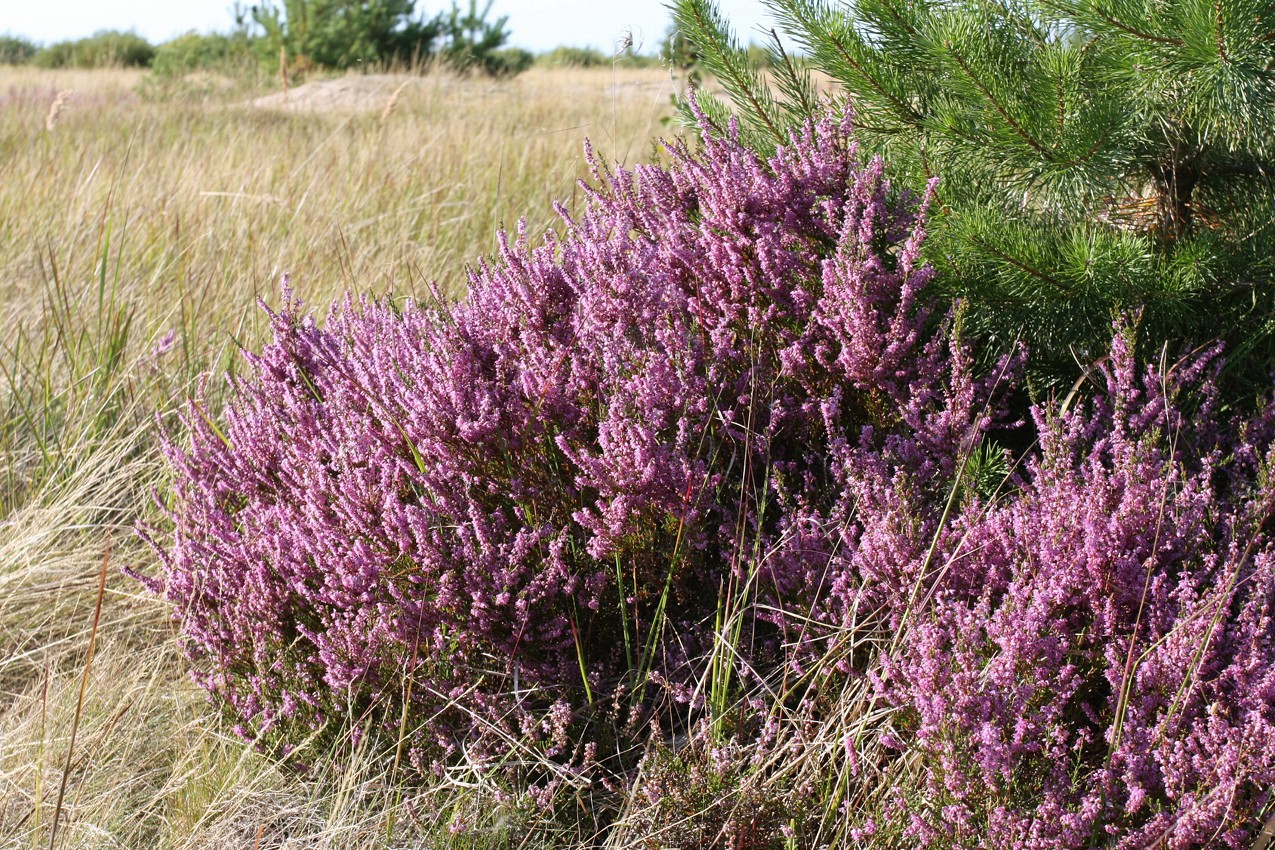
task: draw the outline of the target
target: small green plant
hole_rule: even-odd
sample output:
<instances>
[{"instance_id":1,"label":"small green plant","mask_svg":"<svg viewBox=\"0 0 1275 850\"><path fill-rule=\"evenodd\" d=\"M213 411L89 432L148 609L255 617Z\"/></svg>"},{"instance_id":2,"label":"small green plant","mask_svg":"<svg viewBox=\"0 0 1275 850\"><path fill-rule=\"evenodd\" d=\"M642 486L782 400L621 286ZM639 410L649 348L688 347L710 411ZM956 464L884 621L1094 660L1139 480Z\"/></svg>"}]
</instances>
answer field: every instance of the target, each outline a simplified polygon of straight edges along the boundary
<instances>
[{"instance_id":1,"label":"small green plant","mask_svg":"<svg viewBox=\"0 0 1275 850\"><path fill-rule=\"evenodd\" d=\"M536 58L535 54L523 48L517 47L506 47L493 51L490 55L484 69L489 74L496 77L511 77L529 69L535 64Z\"/></svg>"},{"instance_id":2,"label":"small green plant","mask_svg":"<svg viewBox=\"0 0 1275 850\"><path fill-rule=\"evenodd\" d=\"M636 52L633 45L626 40L618 44L617 52L609 54L597 49L568 46L561 46L537 57L537 64L551 68L573 67L582 68L609 67L636 68L660 67L661 58Z\"/></svg>"}]
</instances>

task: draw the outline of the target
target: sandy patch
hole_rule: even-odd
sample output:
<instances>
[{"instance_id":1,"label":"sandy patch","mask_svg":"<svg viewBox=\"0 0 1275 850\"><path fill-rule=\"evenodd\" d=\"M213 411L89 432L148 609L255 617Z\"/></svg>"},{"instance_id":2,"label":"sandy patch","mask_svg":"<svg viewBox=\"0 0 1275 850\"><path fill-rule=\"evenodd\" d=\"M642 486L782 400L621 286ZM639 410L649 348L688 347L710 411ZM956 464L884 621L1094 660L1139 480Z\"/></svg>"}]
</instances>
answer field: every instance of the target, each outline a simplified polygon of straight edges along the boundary
<instances>
[{"instance_id":1,"label":"sandy patch","mask_svg":"<svg viewBox=\"0 0 1275 850\"><path fill-rule=\"evenodd\" d=\"M253 99L249 104L254 108L295 113L357 112L383 110L396 91L406 91L428 87L437 88L450 84L449 80L437 76L383 75L353 75L332 79L312 81L293 88Z\"/></svg>"},{"instance_id":2,"label":"sandy patch","mask_svg":"<svg viewBox=\"0 0 1275 850\"><path fill-rule=\"evenodd\" d=\"M665 73L647 69L604 74L595 71L574 69L556 70L533 69L511 79L492 79L480 76L464 77L441 73L418 76L402 74L352 74L337 78L318 80L250 100L251 108L298 114L380 112L397 92L400 100L413 95L430 95L461 87L486 95L526 97L546 96L560 98L601 96L621 101L648 98L666 99L680 87Z\"/></svg>"}]
</instances>

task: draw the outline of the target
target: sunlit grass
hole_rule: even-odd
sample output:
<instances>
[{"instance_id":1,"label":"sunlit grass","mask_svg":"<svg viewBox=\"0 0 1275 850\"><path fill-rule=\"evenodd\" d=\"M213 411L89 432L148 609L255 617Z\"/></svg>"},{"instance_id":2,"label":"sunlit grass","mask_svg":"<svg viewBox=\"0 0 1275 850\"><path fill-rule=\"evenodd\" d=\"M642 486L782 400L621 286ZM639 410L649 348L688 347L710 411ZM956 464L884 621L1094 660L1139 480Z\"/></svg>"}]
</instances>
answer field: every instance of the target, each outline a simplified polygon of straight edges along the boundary
<instances>
[{"instance_id":1,"label":"sunlit grass","mask_svg":"<svg viewBox=\"0 0 1275 850\"><path fill-rule=\"evenodd\" d=\"M167 416L203 375L223 372L236 345L260 345L265 330L257 298L276 303L282 274L308 304L323 305L344 291L412 296L463 291L465 264L494 249L496 231L526 216L533 232L553 224L552 200L571 201L587 171L580 150L586 136L608 162L650 159L674 86L659 70L539 70L502 82L441 76L353 81L356 92L333 107L304 109L308 90L293 88L283 109L251 107L250 99L272 93L213 78L161 89L131 71L48 72L0 67L0 627L0 847L47 847L57 818L56 847L190 847L391 846L407 835L444 834L454 818L475 825L463 846L518 846L517 810L494 807L460 777L408 792L395 789L367 754L315 770L320 781L302 782L232 736L185 674L167 611L120 570L150 564L132 529L153 510L151 492L161 481L154 418ZM109 565L95 652L86 674L100 570ZM74 748L70 746L82 681L86 683Z\"/></svg>"}]
</instances>

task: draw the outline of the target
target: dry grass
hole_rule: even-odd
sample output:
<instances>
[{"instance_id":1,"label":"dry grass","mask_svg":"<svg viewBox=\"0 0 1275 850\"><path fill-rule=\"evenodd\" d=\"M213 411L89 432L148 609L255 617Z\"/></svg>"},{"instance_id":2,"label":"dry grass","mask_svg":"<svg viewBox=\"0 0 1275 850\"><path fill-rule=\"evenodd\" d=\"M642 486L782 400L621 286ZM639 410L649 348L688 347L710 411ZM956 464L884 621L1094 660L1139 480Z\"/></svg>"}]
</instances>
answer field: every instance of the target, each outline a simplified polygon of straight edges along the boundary
<instances>
[{"instance_id":1,"label":"dry grass","mask_svg":"<svg viewBox=\"0 0 1275 850\"><path fill-rule=\"evenodd\" d=\"M466 846L518 846L512 813L487 804L480 789L395 789L365 756L303 782L233 738L187 679L165 609L118 569L151 563L132 531L160 477L153 420L189 391L197 374L225 367L234 344L257 345L265 328L255 299L277 300L278 279L286 271L301 298L320 305L344 291L421 295L431 279L452 293L464 287L463 266L494 247L496 229L526 215L534 230L551 224L550 200L574 198L585 136L609 162L649 159L673 86L659 71L536 71L500 83L449 78L353 78L329 84L338 102L296 106L317 95L292 87L286 106L249 104L256 93L216 79L164 92L133 72L48 72L0 68L0 434L0 847L47 847L57 818L56 847L386 847L421 841L458 816L475 826L455 840ZM100 569L111 551L93 663L86 669ZM82 718L70 745L84 680ZM171 332L172 350L152 349Z\"/></svg>"},{"instance_id":2,"label":"dry grass","mask_svg":"<svg viewBox=\"0 0 1275 850\"><path fill-rule=\"evenodd\" d=\"M251 108L231 100L139 99L133 74L36 74L30 71L0 72L1 145L10 154L0 195L5 322L39 311L39 288L55 263L67 277L92 278L104 234L113 234L111 265L121 260L121 273L158 328L162 311L178 311L187 295L224 322L289 270L302 293L320 301L349 286L371 291L407 290L425 276L457 287L464 262L493 247L495 228L528 214L534 226L550 223L549 200L573 195L573 182L584 173L578 151L587 134L607 157L624 160L646 155L672 87L658 72L534 72L500 83L431 77L403 88L387 121L377 120L398 84L392 77L338 81L327 90L355 90L331 105L309 99L313 108ZM52 104L66 89L71 91L51 132L43 126ZM290 104L307 104L305 87L289 92Z\"/></svg>"}]
</instances>

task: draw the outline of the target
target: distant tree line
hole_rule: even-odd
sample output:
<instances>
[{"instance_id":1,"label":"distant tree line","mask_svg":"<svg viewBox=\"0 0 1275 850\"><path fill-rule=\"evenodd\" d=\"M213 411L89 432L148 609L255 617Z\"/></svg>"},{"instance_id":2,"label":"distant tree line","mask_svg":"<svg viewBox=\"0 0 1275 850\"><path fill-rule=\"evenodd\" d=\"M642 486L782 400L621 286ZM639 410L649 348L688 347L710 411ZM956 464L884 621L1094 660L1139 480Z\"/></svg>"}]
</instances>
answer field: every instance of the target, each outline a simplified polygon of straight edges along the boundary
<instances>
[{"instance_id":1,"label":"distant tree line","mask_svg":"<svg viewBox=\"0 0 1275 850\"><path fill-rule=\"evenodd\" d=\"M342 70L355 67L443 65L455 70L501 76L519 73L534 64L546 67L670 67L687 74L696 69L700 56L677 24L672 25L653 53L641 53L641 45L622 44L612 53L589 47L562 46L538 55L508 45L507 16L492 16L494 0L469 0L463 7L453 0L451 8L431 16L417 9L416 0L262 0L254 5L235 4L233 28L226 32L202 33L190 32L155 46L134 32L106 30L85 38L42 45L17 35L0 35L0 64L30 64L45 68L145 67L164 77L175 77L201 70L228 70L265 66L273 71L282 60L291 72L318 68ZM750 44L749 57L758 67L770 64L766 50Z\"/></svg>"},{"instance_id":2,"label":"distant tree line","mask_svg":"<svg viewBox=\"0 0 1275 850\"><path fill-rule=\"evenodd\" d=\"M234 7L234 28L225 33L189 33L155 46L134 32L102 31L88 37L41 46L28 39L12 35L0 36L0 64L31 64L47 68L148 67L163 75L178 75L201 69L216 70L243 67L245 61L271 66L284 61L290 69L335 69L398 65L422 66L438 62L457 71L475 71L497 76L521 72L535 61L534 53L506 46L510 34L505 16L492 16L493 0L481 5L475 0L430 16L418 11L415 0L263 0L255 5Z\"/></svg>"},{"instance_id":3,"label":"distant tree line","mask_svg":"<svg viewBox=\"0 0 1275 850\"><path fill-rule=\"evenodd\" d=\"M153 63L157 48L133 32L101 31L87 38L57 42L43 47L21 36L0 35L0 63L13 65L30 64L44 68L148 67Z\"/></svg>"}]
</instances>

